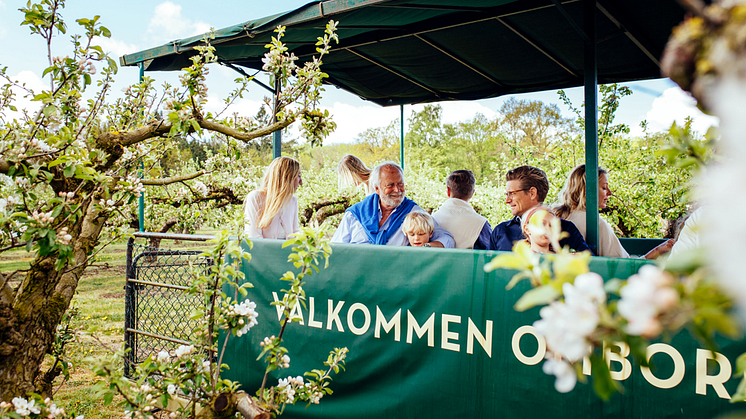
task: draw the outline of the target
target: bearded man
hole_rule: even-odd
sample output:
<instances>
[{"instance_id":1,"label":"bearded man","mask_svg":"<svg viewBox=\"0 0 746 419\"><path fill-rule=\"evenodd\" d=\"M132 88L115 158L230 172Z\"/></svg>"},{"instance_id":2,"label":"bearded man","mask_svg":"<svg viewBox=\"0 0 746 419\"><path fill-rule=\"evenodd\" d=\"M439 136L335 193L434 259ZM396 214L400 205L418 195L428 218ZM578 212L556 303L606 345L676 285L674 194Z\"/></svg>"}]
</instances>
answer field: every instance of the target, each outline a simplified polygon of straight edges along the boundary
<instances>
[{"instance_id":1,"label":"bearded man","mask_svg":"<svg viewBox=\"0 0 746 419\"><path fill-rule=\"evenodd\" d=\"M426 212L405 195L404 174L402 168L394 162L384 162L374 168L370 177L369 184L373 186L376 193L370 195L360 202L347 209L339 226L331 241L341 243L364 244L395 245L403 246L408 244L408 240L402 230L401 226L407 214L413 211ZM436 220L434 232L428 247L454 247L455 242L451 234L439 226Z\"/></svg>"}]
</instances>

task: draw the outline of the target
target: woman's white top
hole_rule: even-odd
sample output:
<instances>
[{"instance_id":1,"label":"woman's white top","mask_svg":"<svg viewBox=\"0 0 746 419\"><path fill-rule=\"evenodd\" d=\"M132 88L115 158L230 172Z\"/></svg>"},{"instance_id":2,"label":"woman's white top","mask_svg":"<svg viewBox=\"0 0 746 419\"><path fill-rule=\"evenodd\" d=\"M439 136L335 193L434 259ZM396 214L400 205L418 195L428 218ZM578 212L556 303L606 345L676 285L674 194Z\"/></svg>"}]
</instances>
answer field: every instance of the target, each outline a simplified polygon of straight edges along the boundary
<instances>
[{"instance_id":1,"label":"woman's white top","mask_svg":"<svg viewBox=\"0 0 746 419\"><path fill-rule=\"evenodd\" d=\"M670 257L682 253L696 249L700 247L699 232L699 228L701 221L702 207L693 212L686 221L678 237L676 242L671 250Z\"/></svg>"},{"instance_id":2,"label":"woman's white top","mask_svg":"<svg viewBox=\"0 0 746 419\"><path fill-rule=\"evenodd\" d=\"M609 223L604 219L599 216L599 226L598 233L599 237L598 256L622 258L630 258L628 252L624 249ZM575 210L566 219L574 224L586 239L586 211Z\"/></svg>"},{"instance_id":3,"label":"woman's white top","mask_svg":"<svg viewBox=\"0 0 746 419\"><path fill-rule=\"evenodd\" d=\"M285 239L291 234L299 231L298 202L297 197L292 195L289 201L275 216L271 223L265 229L260 229L256 227L265 204L265 194L253 190L247 197L244 209L245 231L249 238Z\"/></svg>"}]
</instances>

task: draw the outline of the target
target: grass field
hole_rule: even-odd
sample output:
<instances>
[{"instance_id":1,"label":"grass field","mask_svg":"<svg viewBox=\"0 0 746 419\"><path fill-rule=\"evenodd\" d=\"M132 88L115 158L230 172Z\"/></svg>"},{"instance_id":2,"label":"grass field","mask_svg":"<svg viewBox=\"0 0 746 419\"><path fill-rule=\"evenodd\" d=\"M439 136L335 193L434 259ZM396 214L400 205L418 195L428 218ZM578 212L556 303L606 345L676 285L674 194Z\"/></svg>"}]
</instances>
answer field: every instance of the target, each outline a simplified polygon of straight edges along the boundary
<instances>
[{"instance_id":1,"label":"grass field","mask_svg":"<svg viewBox=\"0 0 746 419\"><path fill-rule=\"evenodd\" d=\"M72 303L79 308L79 315L72 321L72 328L77 332L77 339L67 346L68 359L75 365L69 381L63 382L62 377L58 377L55 388L55 402L69 412L74 411L88 419L100 419L121 418L124 410L114 403L106 407L95 395L92 387L98 380L89 367L94 358L109 354L120 348L123 342L125 305L124 292L126 265L126 242L111 244L97 255L95 263L87 268L84 275L81 279ZM0 263L0 272L9 272L18 269L27 269L32 259L32 254L19 250L3 253ZM179 245L165 239L161 244L161 248L180 249L195 249L204 248L208 244L201 242L183 242ZM51 364L51 358L45 361L45 365ZM139 239L139 243L145 244L145 240ZM200 234L209 234L212 232L200 232Z\"/></svg>"}]
</instances>

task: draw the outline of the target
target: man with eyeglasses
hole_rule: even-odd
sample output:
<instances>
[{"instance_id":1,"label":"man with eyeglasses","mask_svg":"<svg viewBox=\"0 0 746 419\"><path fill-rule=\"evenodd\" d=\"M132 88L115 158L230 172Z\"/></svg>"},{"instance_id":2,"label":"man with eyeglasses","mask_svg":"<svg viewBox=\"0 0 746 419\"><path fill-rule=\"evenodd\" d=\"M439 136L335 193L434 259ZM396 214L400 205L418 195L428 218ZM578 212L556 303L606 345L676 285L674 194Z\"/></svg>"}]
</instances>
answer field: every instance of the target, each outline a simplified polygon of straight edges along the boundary
<instances>
[{"instance_id":1,"label":"man with eyeglasses","mask_svg":"<svg viewBox=\"0 0 746 419\"><path fill-rule=\"evenodd\" d=\"M521 228L521 217L535 207L542 205L549 189L548 179L544 171L538 168L530 166L521 166L508 171L506 175L506 186L505 201L510 207L513 218L497 225L492 232L490 240L490 250L511 251L515 242L525 238ZM562 231L567 232L569 236L559 241L561 246L569 246L573 251L580 252L586 250L590 250L582 235L572 222L561 220Z\"/></svg>"},{"instance_id":2,"label":"man with eyeglasses","mask_svg":"<svg viewBox=\"0 0 746 419\"><path fill-rule=\"evenodd\" d=\"M402 224L408 213L413 211L426 212L405 195L404 174L400 166L393 162L384 162L373 169L369 181L376 193L369 195L362 201L347 209L337 230L332 238L332 242L341 243L393 245L407 246L409 242L401 228ZM429 243L425 247L441 247L453 248L455 243L451 234L443 228L435 220L435 229Z\"/></svg>"}]
</instances>

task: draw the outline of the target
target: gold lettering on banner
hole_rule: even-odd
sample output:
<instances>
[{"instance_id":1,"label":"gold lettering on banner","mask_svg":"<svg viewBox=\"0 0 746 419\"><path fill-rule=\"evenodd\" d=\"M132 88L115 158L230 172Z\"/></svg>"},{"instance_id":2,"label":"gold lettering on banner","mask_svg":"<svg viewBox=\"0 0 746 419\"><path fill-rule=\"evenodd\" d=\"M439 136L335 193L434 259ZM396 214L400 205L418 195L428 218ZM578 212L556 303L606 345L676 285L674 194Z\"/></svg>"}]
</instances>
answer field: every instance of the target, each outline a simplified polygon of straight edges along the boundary
<instances>
[{"instance_id":1,"label":"gold lettering on banner","mask_svg":"<svg viewBox=\"0 0 746 419\"><path fill-rule=\"evenodd\" d=\"M646 356L649 363L654 354L659 353L665 353L671 358L674 364L674 370L671 376L666 379L661 379L655 376L648 367L641 366L641 372L644 378L652 385L658 388L665 389L669 389L675 387L683 380L685 371L685 363L681 354L674 348L668 344L660 343L656 343L647 347L646 352Z\"/></svg>"},{"instance_id":2,"label":"gold lettering on banner","mask_svg":"<svg viewBox=\"0 0 746 419\"><path fill-rule=\"evenodd\" d=\"M487 320L486 323L485 335L482 335L476 325L472 322L471 318L467 318L467 348L466 352L469 354L473 354L474 340L476 339L491 359L493 320Z\"/></svg>"},{"instance_id":3,"label":"gold lettering on banner","mask_svg":"<svg viewBox=\"0 0 746 419\"><path fill-rule=\"evenodd\" d=\"M731 378L732 368L730 362L726 357L719 353L715 352L715 358L710 350L697 349L696 358L696 384L695 388L697 394L706 395L707 389L707 385L711 385L715 390L718 396L723 399L730 399L731 397L723 385ZM719 372L715 375L708 375L708 367L707 369L708 360L715 360L719 365Z\"/></svg>"},{"instance_id":4,"label":"gold lettering on banner","mask_svg":"<svg viewBox=\"0 0 746 419\"><path fill-rule=\"evenodd\" d=\"M511 344L513 352L517 359L522 363L526 365L536 365L544 359L546 352L546 342L544 337L537 333L534 327L529 325L524 325L516 330L513 335ZM520 344L521 338L526 334L533 335L538 344L537 351L534 355L530 356L523 354L520 348Z\"/></svg>"},{"instance_id":5,"label":"gold lettering on banner","mask_svg":"<svg viewBox=\"0 0 746 419\"><path fill-rule=\"evenodd\" d=\"M453 351L458 352L460 351L460 345L457 343L450 342L450 340L458 340L459 336L458 332L453 332L449 331L449 323L454 323L461 324L461 317L459 316L444 314L442 314L441 327L441 348L444 349Z\"/></svg>"},{"instance_id":6,"label":"gold lettering on banner","mask_svg":"<svg viewBox=\"0 0 746 419\"><path fill-rule=\"evenodd\" d=\"M368 330L370 325L371 317L370 313L367 307L361 303L354 303L348 311L347 318L347 323L348 327L353 334L359 335L363 335ZM354 325L353 318L355 311L359 311L363 312L364 316L364 322L363 326L359 328Z\"/></svg>"},{"instance_id":7,"label":"gold lettering on banner","mask_svg":"<svg viewBox=\"0 0 746 419\"><path fill-rule=\"evenodd\" d=\"M314 318L315 308L315 304L314 297L310 297L309 300L309 317L308 326L311 327L317 328L321 328L323 327L323 323L319 321L315 321Z\"/></svg>"},{"instance_id":8,"label":"gold lettering on banner","mask_svg":"<svg viewBox=\"0 0 746 419\"><path fill-rule=\"evenodd\" d=\"M334 302L330 299L328 302L327 330L332 330L332 323L335 323L336 327L339 332L344 332L341 321L339 317L340 312L346 301L339 301L335 307Z\"/></svg>"},{"instance_id":9,"label":"gold lettering on banner","mask_svg":"<svg viewBox=\"0 0 746 419\"><path fill-rule=\"evenodd\" d=\"M618 381L626 380L631 374L632 370L632 366L627 357L630 353L630 348L625 342L614 342L613 345L619 348L619 352L614 352L611 348L604 345L604 354L610 373L611 378ZM621 364L621 368L618 372L611 368L612 361Z\"/></svg>"},{"instance_id":10,"label":"gold lettering on banner","mask_svg":"<svg viewBox=\"0 0 746 419\"><path fill-rule=\"evenodd\" d=\"M389 333L393 327L394 330L394 341L400 341L401 329L401 307L388 322L378 306L376 306L376 318L374 334L374 338L380 338L381 325L383 328L385 333Z\"/></svg>"},{"instance_id":11,"label":"gold lettering on banner","mask_svg":"<svg viewBox=\"0 0 746 419\"><path fill-rule=\"evenodd\" d=\"M297 317L301 318L299 324L304 325L304 321L302 309L299 301L297 301L290 313L290 318ZM283 307L279 305L275 305L278 317L278 321L282 320L283 311ZM272 293L275 303L280 301L276 292L273 291ZM284 299L286 295L282 298Z\"/></svg>"},{"instance_id":12,"label":"gold lettering on banner","mask_svg":"<svg viewBox=\"0 0 746 419\"><path fill-rule=\"evenodd\" d=\"M408 317L407 322L408 323L407 330L407 336L406 343L412 344L413 331L417 334L417 337L421 339L424 334L428 333L428 346L434 347L434 329L435 313L432 313L426 322L420 327L416 319L408 309L407 313Z\"/></svg>"}]
</instances>

